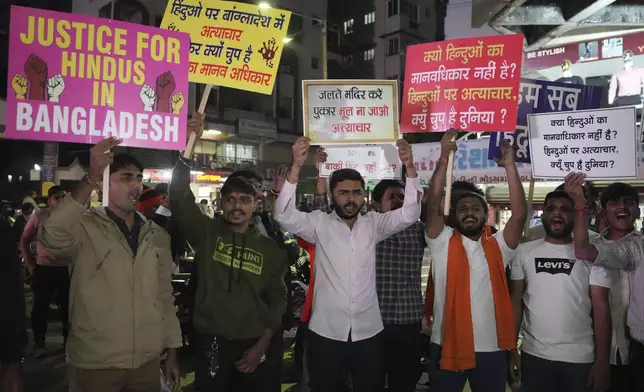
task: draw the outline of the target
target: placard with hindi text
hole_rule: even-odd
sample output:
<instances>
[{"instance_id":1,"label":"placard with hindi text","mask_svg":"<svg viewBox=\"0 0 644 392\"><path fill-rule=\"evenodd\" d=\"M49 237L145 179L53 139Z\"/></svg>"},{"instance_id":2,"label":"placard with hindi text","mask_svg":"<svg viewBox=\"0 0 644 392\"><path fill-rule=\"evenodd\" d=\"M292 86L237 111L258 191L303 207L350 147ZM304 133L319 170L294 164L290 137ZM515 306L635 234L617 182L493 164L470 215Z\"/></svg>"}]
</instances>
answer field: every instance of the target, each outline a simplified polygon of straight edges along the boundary
<instances>
[{"instance_id":1,"label":"placard with hindi text","mask_svg":"<svg viewBox=\"0 0 644 392\"><path fill-rule=\"evenodd\" d=\"M401 133L441 132L451 129L474 132L514 131L517 117L517 106L523 49L523 34L468 38L414 45L407 48L404 86L402 101Z\"/></svg>"}]
</instances>

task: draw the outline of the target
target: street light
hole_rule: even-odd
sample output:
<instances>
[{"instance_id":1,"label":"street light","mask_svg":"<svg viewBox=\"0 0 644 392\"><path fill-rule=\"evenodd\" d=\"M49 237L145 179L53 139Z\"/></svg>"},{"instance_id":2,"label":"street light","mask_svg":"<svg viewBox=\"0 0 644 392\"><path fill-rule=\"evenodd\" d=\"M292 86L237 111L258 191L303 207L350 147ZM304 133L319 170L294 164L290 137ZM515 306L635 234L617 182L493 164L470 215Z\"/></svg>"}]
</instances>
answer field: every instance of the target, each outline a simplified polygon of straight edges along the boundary
<instances>
[{"instance_id":1,"label":"street light","mask_svg":"<svg viewBox=\"0 0 644 392\"><path fill-rule=\"evenodd\" d=\"M324 18L318 18L303 14L293 11L289 11L293 14L302 17L302 18L318 22L321 26L322 32L322 53L321 51L322 59L321 58L322 67L323 79L327 79L328 74L327 69L327 29L326 10L327 4L326 0L323 1ZM258 3L259 10L268 10L273 7L267 2L263 1ZM291 37L284 37L284 43L286 44L292 41L294 39Z\"/></svg>"}]
</instances>

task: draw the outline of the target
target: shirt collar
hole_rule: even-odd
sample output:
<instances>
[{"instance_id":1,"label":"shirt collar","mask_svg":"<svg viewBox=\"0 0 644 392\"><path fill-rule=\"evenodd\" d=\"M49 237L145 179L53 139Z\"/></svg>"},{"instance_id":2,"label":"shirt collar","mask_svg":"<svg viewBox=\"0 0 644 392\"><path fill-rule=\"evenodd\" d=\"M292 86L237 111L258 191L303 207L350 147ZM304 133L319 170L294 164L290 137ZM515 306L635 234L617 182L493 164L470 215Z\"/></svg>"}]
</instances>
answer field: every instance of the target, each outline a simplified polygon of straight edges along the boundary
<instances>
[{"instance_id":1,"label":"shirt collar","mask_svg":"<svg viewBox=\"0 0 644 392\"><path fill-rule=\"evenodd\" d=\"M330 214L331 217L341 223L347 224L346 223L336 212L334 208ZM357 218L356 223L361 220L364 219L362 212L359 212L357 216Z\"/></svg>"},{"instance_id":2,"label":"shirt collar","mask_svg":"<svg viewBox=\"0 0 644 392\"><path fill-rule=\"evenodd\" d=\"M605 240L609 240L607 238L609 228L604 228L600 234L601 238ZM623 239L627 238L631 236L638 236L640 235L637 230L638 229L634 229L634 230L623 237L621 238Z\"/></svg>"},{"instance_id":3,"label":"shirt collar","mask_svg":"<svg viewBox=\"0 0 644 392\"><path fill-rule=\"evenodd\" d=\"M157 214L167 217L171 217L171 211L163 206L161 204L156 211L156 215Z\"/></svg>"},{"instance_id":4,"label":"shirt collar","mask_svg":"<svg viewBox=\"0 0 644 392\"><path fill-rule=\"evenodd\" d=\"M104 209L107 216L113 221L118 224L123 224L127 226L126 221L121 218L114 213L107 207L104 208ZM133 227L136 226L141 226L141 225L145 220L145 218L138 212L134 214L134 223Z\"/></svg>"}]
</instances>

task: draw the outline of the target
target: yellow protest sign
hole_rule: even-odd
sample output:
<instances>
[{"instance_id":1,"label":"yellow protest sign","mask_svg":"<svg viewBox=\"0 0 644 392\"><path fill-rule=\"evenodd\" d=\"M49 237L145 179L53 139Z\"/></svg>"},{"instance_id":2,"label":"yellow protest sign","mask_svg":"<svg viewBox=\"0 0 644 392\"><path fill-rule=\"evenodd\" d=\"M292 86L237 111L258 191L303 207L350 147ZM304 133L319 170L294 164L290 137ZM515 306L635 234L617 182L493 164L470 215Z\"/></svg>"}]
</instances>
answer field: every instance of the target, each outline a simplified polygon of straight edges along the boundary
<instances>
[{"instance_id":1,"label":"yellow protest sign","mask_svg":"<svg viewBox=\"0 0 644 392\"><path fill-rule=\"evenodd\" d=\"M259 5L226 1L202 0L169 0L161 26L166 29L189 33L191 38L189 80L193 82L235 88L265 94L272 94L273 88L290 19L291 12L272 8L260 11Z\"/></svg>"}]
</instances>

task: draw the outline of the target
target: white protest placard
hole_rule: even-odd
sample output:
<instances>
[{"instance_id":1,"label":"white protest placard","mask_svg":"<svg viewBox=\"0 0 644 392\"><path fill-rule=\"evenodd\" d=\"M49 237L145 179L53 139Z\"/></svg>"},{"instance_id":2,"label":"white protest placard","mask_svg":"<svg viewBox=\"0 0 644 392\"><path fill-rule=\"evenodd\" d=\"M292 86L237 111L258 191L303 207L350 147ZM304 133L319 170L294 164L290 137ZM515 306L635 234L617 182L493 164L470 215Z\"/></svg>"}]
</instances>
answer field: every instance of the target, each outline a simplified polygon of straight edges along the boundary
<instances>
[{"instance_id":1,"label":"white protest placard","mask_svg":"<svg viewBox=\"0 0 644 392\"><path fill-rule=\"evenodd\" d=\"M398 102L397 81L393 80L304 80L303 85L303 111L304 135L310 138L312 143L321 145L338 144L393 143L398 139Z\"/></svg>"},{"instance_id":2,"label":"white protest placard","mask_svg":"<svg viewBox=\"0 0 644 392\"><path fill-rule=\"evenodd\" d=\"M533 177L538 178L563 178L570 172L584 172L588 179L603 180L636 178L638 169L637 162L637 137L635 115L635 107L623 107L621 108L598 109L569 112L534 114L528 114L528 127Z\"/></svg>"},{"instance_id":3,"label":"white protest placard","mask_svg":"<svg viewBox=\"0 0 644 392\"><path fill-rule=\"evenodd\" d=\"M343 146L333 145L324 147L327 154L327 158L326 163L322 163L319 171L320 177L329 177L336 170L349 168L357 170L365 179L400 179L402 176L402 164L399 159L396 146L391 144L384 144L380 145L359 145Z\"/></svg>"}]
</instances>

